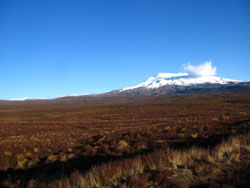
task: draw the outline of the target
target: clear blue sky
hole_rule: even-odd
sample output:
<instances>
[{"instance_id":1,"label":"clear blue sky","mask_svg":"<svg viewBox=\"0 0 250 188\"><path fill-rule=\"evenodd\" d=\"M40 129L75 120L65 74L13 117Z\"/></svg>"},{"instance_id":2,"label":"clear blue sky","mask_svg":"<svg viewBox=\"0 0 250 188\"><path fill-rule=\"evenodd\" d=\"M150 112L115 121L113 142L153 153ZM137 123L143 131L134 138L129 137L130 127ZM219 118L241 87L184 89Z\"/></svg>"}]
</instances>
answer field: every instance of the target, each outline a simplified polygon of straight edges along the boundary
<instances>
[{"instance_id":1,"label":"clear blue sky","mask_svg":"<svg viewBox=\"0 0 250 188\"><path fill-rule=\"evenodd\" d=\"M217 68L217 76L242 80L250 80L250 0L244 0L182 0L163 1L155 0L72 0L65 1L61 0L56 1L50 0L15 0L0 0L0 99L8 99L22 97L54 97L62 95L89 93L98 93L135 85L160 72L168 72L172 73L183 72L182 65L188 62L197 65L210 59Z\"/></svg>"}]
</instances>

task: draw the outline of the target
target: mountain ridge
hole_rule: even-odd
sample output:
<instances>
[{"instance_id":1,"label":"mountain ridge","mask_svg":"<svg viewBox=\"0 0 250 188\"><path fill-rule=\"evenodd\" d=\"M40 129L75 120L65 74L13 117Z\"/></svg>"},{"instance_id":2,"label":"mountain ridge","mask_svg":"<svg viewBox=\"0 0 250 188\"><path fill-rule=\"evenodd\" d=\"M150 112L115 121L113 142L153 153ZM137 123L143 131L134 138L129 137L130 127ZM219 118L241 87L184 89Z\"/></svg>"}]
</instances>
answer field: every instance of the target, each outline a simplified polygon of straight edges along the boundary
<instances>
[{"instance_id":1,"label":"mountain ridge","mask_svg":"<svg viewBox=\"0 0 250 188\"><path fill-rule=\"evenodd\" d=\"M124 88L120 90L123 91L137 88L141 87L150 88L148 89L158 88L167 85L173 85L186 86L202 84L220 84L239 83L243 81L228 79L210 75L208 76L194 76L190 75L187 73L179 73L175 74L169 73L159 73L157 76L148 78L145 82L142 83L135 86Z\"/></svg>"},{"instance_id":2,"label":"mountain ridge","mask_svg":"<svg viewBox=\"0 0 250 188\"><path fill-rule=\"evenodd\" d=\"M200 74L180 73L158 73L157 75L149 78L144 82L140 84L130 87L123 88L106 93L107 95L132 96L151 96L149 95L155 96L167 94L174 94L197 93L201 93L219 91L235 91L250 90L250 82L218 77L212 74L203 74L205 75Z\"/></svg>"}]
</instances>

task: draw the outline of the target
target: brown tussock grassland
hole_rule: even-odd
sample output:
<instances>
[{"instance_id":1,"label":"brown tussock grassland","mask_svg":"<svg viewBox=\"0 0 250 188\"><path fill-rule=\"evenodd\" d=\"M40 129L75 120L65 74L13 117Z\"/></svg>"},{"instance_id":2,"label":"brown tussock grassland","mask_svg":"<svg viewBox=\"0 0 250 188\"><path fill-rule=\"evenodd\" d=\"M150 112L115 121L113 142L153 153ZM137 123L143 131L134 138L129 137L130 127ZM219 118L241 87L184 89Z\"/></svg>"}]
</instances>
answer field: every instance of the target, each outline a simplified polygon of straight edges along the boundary
<instances>
[{"instance_id":1,"label":"brown tussock grassland","mask_svg":"<svg viewBox=\"0 0 250 188\"><path fill-rule=\"evenodd\" d=\"M229 93L220 93L161 96L157 97L127 97L113 99L99 98L90 100L50 101L0 102L0 187L115 187L247 187L249 183L249 160L250 102L250 92L239 92Z\"/></svg>"}]
</instances>

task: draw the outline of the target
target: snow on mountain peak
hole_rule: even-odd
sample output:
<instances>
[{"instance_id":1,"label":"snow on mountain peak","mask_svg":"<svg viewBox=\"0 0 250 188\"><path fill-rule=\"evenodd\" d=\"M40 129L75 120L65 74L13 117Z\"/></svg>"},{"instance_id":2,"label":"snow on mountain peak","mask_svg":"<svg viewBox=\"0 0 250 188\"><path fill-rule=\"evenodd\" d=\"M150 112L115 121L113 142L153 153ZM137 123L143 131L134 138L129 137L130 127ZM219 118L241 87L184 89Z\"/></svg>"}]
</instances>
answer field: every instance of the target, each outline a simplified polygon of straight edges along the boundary
<instances>
[{"instance_id":1,"label":"snow on mountain peak","mask_svg":"<svg viewBox=\"0 0 250 188\"><path fill-rule=\"evenodd\" d=\"M155 77L164 78L172 78L177 77L188 76L188 73L157 73L159 74Z\"/></svg>"},{"instance_id":2,"label":"snow on mountain peak","mask_svg":"<svg viewBox=\"0 0 250 188\"><path fill-rule=\"evenodd\" d=\"M19 101L32 100L34 98L30 97L19 97L21 98L17 98L9 99L12 101Z\"/></svg>"},{"instance_id":3,"label":"snow on mountain peak","mask_svg":"<svg viewBox=\"0 0 250 188\"><path fill-rule=\"evenodd\" d=\"M122 89L119 91L124 91L137 88L144 87L149 89L158 88L167 85L173 85L186 86L202 84L227 84L232 82L236 83L241 81L217 77L215 76L216 72L216 67L212 67L212 63L213 62L209 61L208 62L204 62L204 63L197 66L194 66L190 64L184 65L183 66L183 67L186 72L187 73L158 73L156 77L151 77L146 81L140 84L135 86Z\"/></svg>"}]
</instances>

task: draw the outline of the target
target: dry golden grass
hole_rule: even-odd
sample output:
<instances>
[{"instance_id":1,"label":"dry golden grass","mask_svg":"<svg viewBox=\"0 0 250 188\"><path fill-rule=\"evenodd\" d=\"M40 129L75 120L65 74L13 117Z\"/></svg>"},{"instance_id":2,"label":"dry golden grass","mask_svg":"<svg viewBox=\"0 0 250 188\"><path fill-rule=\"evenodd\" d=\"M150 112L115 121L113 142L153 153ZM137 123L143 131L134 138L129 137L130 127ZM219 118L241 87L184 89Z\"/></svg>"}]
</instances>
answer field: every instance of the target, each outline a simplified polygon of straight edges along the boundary
<instances>
[{"instance_id":1,"label":"dry golden grass","mask_svg":"<svg viewBox=\"0 0 250 188\"><path fill-rule=\"evenodd\" d=\"M155 151L152 153L145 155L140 155L133 158L121 160L122 161L109 162L105 164L91 168L87 173L83 174L76 172L72 175L76 180L69 186L73 187L73 186L81 188L90 187L101 187L105 188L114 187L135 187L139 186L144 187L198 187L204 185L215 187L222 187L228 186L228 182L232 187L243 187L249 185L250 179L236 179L231 182L229 182L227 178L231 176L241 176L237 170L241 169L249 174L249 170L244 169L245 166L250 167L249 161L250 157L250 132L246 135L242 135L230 138L227 140L222 142L211 151L208 149L203 149L195 147L185 150L174 150L170 148ZM65 179L61 182L68 181L70 179ZM131 181L136 184L131 185ZM58 186L54 184L50 186Z\"/></svg>"}]
</instances>

